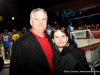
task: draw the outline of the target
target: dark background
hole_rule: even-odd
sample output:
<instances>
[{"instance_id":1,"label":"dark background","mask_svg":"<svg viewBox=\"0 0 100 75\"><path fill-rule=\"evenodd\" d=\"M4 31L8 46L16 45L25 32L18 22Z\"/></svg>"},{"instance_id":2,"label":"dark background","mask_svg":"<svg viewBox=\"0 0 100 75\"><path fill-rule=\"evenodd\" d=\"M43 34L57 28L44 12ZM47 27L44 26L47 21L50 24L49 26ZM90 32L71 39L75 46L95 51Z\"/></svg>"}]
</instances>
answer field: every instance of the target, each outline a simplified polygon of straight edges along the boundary
<instances>
[{"instance_id":1,"label":"dark background","mask_svg":"<svg viewBox=\"0 0 100 75\"><path fill-rule=\"evenodd\" d=\"M32 9L40 7L40 8L44 8L47 12L48 16L48 24L53 25L51 26L55 26L56 25L52 23L56 21L58 22L56 23L60 23L58 24L66 27L67 27L67 26L69 22L70 21L72 21L73 25L76 26L80 24L90 24L91 20L93 24L98 23L99 23L99 19L96 19L100 17L100 15L93 16L91 17L87 17L82 19L84 21L81 23L76 23L81 21L81 19L78 20L68 20L70 19L81 16L88 15L96 13L99 13L100 11L99 4L100 6L100 0L0 0L0 16L4 17L2 18L4 19L0 21L0 33L3 33L5 29L7 29L11 32L12 32L14 28L18 31L21 31L23 27L27 27L25 28L30 29L31 27L29 22L30 18L30 13ZM57 17L56 11L58 11L59 12L59 16ZM13 17L15 17L15 20L10 19ZM72 9L71 12L67 9ZM64 14L63 10L67 11L64 13L66 14ZM79 14L79 11L81 11L81 14ZM75 14L74 16L70 16L73 15L74 12ZM63 16L64 16L64 20L63 21ZM66 17L69 16L71 17Z\"/></svg>"}]
</instances>

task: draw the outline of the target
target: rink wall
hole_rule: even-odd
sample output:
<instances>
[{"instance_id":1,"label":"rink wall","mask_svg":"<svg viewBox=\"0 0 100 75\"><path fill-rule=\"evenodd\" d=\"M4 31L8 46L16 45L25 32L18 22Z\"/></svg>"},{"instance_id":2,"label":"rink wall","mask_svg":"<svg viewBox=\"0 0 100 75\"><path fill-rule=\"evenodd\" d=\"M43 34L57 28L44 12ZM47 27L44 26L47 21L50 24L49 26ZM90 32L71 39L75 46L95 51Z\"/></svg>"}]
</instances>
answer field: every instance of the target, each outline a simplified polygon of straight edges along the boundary
<instances>
[{"instance_id":1,"label":"rink wall","mask_svg":"<svg viewBox=\"0 0 100 75\"><path fill-rule=\"evenodd\" d=\"M89 38L90 34L87 30L74 30L74 34L77 39L84 39ZM90 29L90 31L94 38L100 38L100 28L93 28L95 29ZM77 32L77 33L76 34L76 32Z\"/></svg>"},{"instance_id":2,"label":"rink wall","mask_svg":"<svg viewBox=\"0 0 100 75\"><path fill-rule=\"evenodd\" d=\"M96 38L100 38L100 28L93 28L95 29L90 29L91 32L95 39Z\"/></svg>"}]
</instances>

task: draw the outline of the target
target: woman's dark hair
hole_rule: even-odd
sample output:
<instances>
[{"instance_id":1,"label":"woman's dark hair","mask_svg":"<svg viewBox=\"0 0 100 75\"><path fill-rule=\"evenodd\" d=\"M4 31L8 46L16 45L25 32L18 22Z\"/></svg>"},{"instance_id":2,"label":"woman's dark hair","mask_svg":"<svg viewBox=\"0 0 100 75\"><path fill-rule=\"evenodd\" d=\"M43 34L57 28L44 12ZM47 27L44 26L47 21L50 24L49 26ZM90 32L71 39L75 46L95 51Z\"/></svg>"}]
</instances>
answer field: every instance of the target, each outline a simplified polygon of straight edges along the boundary
<instances>
[{"instance_id":1,"label":"woman's dark hair","mask_svg":"<svg viewBox=\"0 0 100 75\"><path fill-rule=\"evenodd\" d=\"M51 37L54 38L54 33L58 30L59 30L64 33L67 35L65 36L68 36L68 32L67 29L61 26L56 26L56 28L55 26L51 32Z\"/></svg>"}]
</instances>

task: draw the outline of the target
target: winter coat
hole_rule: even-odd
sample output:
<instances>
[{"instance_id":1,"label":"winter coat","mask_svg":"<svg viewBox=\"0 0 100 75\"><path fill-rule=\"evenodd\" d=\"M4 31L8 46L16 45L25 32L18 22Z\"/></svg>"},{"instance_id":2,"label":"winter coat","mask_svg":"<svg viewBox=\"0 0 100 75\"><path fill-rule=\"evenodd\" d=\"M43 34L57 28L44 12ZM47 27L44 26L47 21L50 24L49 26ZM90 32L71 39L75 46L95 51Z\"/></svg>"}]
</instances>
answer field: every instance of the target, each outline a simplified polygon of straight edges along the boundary
<instances>
[{"instance_id":1,"label":"winter coat","mask_svg":"<svg viewBox=\"0 0 100 75\"><path fill-rule=\"evenodd\" d=\"M30 31L26 31L25 34L15 41L12 46L11 62L10 63L10 75L52 75L49 64L48 63L47 59L42 48L40 44L34 35ZM55 48L51 39L50 36L46 35L49 43L50 43L50 45L53 51ZM54 55L53 58L53 71L54 69L54 65L55 67L54 63L55 63L54 59Z\"/></svg>"},{"instance_id":2,"label":"winter coat","mask_svg":"<svg viewBox=\"0 0 100 75\"><path fill-rule=\"evenodd\" d=\"M67 47L62 48L65 50L66 50L74 57L82 64L85 69L90 71L90 68L87 62L87 60L85 56L85 51L83 49L79 48L78 48L76 43L73 39L69 39L68 42L69 42L69 46Z\"/></svg>"},{"instance_id":3,"label":"winter coat","mask_svg":"<svg viewBox=\"0 0 100 75\"><path fill-rule=\"evenodd\" d=\"M60 53L58 49L57 50L57 46L55 46L56 48L55 55L56 69L55 75L75 75L79 74L80 71L84 70L84 69L80 62L79 62L67 51L66 53L66 50L64 50ZM77 72L77 73L74 72L78 71ZM73 71L73 72L72 73L72 71Z\"/></svg>"},{"instance_id":4,"label":"winter coat","mask_svg":"<svg viewBox=\"0 0 100 75\"><path fill-rule=\"evenodd\" d=\"M64 47L61 53L56 45L55 46L56 49L55 54L56 67L56 71L55 74L58 75L92 75L92 73L91 72L87 73L86 72L86 71L90 71L90 68L87 62L85 55L85 51L77 47L76 46L74 43L73 45Z\"/></svg>"}]
</instances>

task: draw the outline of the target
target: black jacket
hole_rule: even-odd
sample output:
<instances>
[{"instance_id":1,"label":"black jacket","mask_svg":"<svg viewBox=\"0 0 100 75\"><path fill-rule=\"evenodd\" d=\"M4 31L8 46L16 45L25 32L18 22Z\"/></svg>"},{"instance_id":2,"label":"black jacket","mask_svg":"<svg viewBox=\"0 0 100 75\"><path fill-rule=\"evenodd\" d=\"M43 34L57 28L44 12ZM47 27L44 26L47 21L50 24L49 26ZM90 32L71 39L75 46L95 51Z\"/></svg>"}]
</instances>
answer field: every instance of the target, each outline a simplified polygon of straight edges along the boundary
<instances>
[{"instance_id":1,"label":"black jacket","mask_svg":"<svg viewBox=\"0 0 100 75\"><path fill-rule=\"evenodd\" d=\"M67 47L62 48L65 50L66 50L74 57L82 64L85 69L85 70L89 70L90 72L90 68L87 62L87 60L85 56L85 51L83 49L79 48L78 48L76 43L73 39L69 39L68 42L69 42L69 46Z\"/></svg>"},{"instance_id":2,"label":"black jacket","mask_svg":"<svg viewBox=\"0 0 100 75\"><path fill-rule=\"evenodd\" d=\"M58 46L54 46L56 47L55 53L55 57L56 61L55 60L56 64L56 70L55 75L81 75L79 73L80 71L84 71L84 69L80 62L76 61L78 60L74 58L68 51L64 50L63 49L61 53L60 53L57 47ZM76 72L77 70L77 74ZM73 71L73 72L72 73L72 71Z\"/></svg>"},{"instance_id":3,"label":"black jacket","mask_svg":"<svg viewBox=\"0 0 100 75\"><path fill-rule=\"evenodd\" d=\"M73 40L74 39L68 38L68 42L69 46L77 47L77 43Z\"/></svg>"},{"instance_id":4,"label":"black jacket","mask_svg":"<svg viewBox=\"0 0 100 75\"><path fill-rule=\"evenodd\" d=\"M89 65L85 56L85 51L82 49L75 47L71 47L70 45L69 49L69 53L74 57L82 64L85 69L85 70L90 71L90 69ZM66 51L67 49L69 47L66 47Z\"/></svg>"},{"instance_id":5,"label":"black jacket","mask_svg":"<svg viewBox=\"0 0 100 75\"><path fill-rule=\"evenodd\" d=\"M90 68L87 62L85 55L85 51L79 48L78 49L74 43L73 45L64 47L62 51L63 52L59 52L58 48L55 44L56 51L55 49L55 55L56 59L55 57L56 61L56 75L93 75L90 73L85 73L87 72L85 71L90 71ZM84 70L85 72L83 72Z\"/></svg>"},{"instance_id":6,"label":"black jacket","mask_svg":"<svg viewBox=\"0 0 100 75\"><path fill-rule=\"evenodd\" d=\"M14 42L12 46L11 62L10 63L10 75L52 75L47 59L42 48L40 44L34 35L30 31L26 31L26 33ZM49 43L50 43L52 50L53 50L55 49L53 43L51 39L48 35L46 35ZM54 59L54 55L53 58L53 71L55 67L54 62L55 62Z\"/></svg>"}]
</instances>

